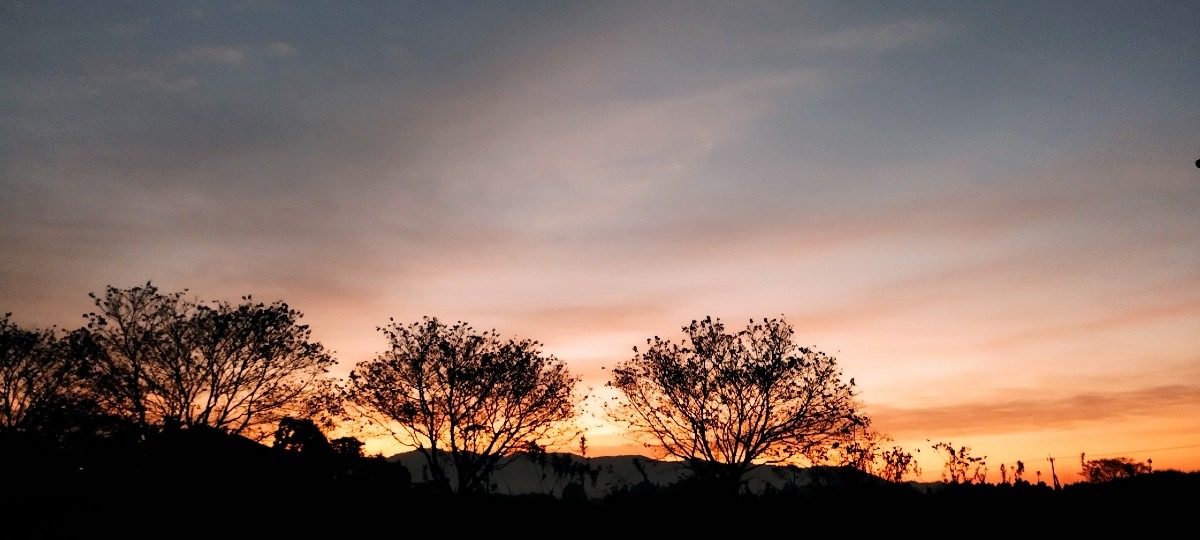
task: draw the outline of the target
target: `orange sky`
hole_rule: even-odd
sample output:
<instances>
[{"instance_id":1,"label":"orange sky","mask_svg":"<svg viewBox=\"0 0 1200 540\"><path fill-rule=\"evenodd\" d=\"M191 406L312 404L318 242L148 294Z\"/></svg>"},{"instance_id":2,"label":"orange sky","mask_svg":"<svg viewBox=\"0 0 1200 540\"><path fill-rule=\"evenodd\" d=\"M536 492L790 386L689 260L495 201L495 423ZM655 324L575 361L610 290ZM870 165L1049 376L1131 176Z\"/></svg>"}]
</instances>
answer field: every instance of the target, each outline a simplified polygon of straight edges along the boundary
<instances>
[{"instance_id":1,"label":"orange sky","mask_svg":"<svg viewBox=\"0 0 1200 540\"><path fill-rule=\"evenodd\" d=\"M303 312L317 339L338 353L340 377L386 344L376 326L430 315L541 342L595 388L603 387L605 371L651 335L677 336L681 326L710 314L731 325L753 318L785 316L803 343L834 356L857 385L875 428L916 454L928 480L941 474L930 445L945 441L987 457L993 482L1002 462L1048 473L1048 457L1056 457L1062 481L1075 479L1079 455L1153 459L1155 468L1200 469L1200 178L1199 159L1200 11L1194 3L1015 3L665 2L370 3L331 7L262 2L102 5L8 4L1 17L0 82L0 309L20 325L76 327L93 291L146 283L212 300L282 300ZM622 439L597 429L588 435L595 455L617 451Z\"/></svg>"}]
</instances>

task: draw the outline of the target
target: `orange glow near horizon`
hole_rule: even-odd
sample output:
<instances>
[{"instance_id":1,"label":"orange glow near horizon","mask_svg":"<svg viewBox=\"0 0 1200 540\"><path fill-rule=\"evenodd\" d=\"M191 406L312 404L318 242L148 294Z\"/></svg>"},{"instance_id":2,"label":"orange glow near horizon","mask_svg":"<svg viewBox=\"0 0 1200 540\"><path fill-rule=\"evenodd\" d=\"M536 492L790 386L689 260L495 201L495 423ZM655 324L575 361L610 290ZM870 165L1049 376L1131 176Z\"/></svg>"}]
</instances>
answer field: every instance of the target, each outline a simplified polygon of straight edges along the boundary
<instances>
[{"instance_id":1,"label":"orange glow near horizon","mask_svg":"<svg viewBox=\"0 0 1200 540\"><path fill-rule=\"evenodd\" d=\"M1050 458L1054 457L1053 468L1063 485L1082 481L1080 454L1029 456L1017 436L1019 448L1012 450L1004 445L1005 441L993 444L989 437L978 437L985 446L976 446L950 441L956 448L967 446L974 457L986 457L986 483L1000 483L1000 464L1006 464L1010 483L1018 461L1023 461L1026 471L1023 479L1036 483L1038 471L1042 473L1041 478L1047 485L1053 485ZM1154 471L1173 470L1188 472L1200 472L1200 460L1196 456L1200 444L1146 448L1132 448L1125 451L1092 454L1083 452L1086 460L1123 457L1142 463L1151 461ZM640 456L654 458L644 445L626 441L620 433L596 430L588 433L588 457L625 456ZM913 452L922 474L906 476L904 481L937 482L942 480L944 461L933 449L931 441L896 441L892 444ZM412 450L395 444L389 439L369 442L364 448L367 455L381 454L387 456ZM551 451L579 454L578 446L565 446ZM982 451L989 447L993 452ZM668 456L659 459L672 459Z\"/></svg>"},{"instance_id":2,"label":"orange glow near horizon","mask_svg":"<svg viewBox=\"0 0 1200 540\"><path fill-rule=\"evenodd\" d=\"M934 443L947 442L956 448L967 447L971 456L985 458L986 481L993 484L1001 481L1000 464L1007 466L1010 483L1018 461L1025 463L1025 480L1036 483L1038 471L1046 485L1053 485L1050 458L1054 458L1053 468L1062 485L1082 481L1080 457L1081 452L1087 460L1122 457L1143 463L1150 459L1154 470L1200 471L1200 444L1195 434L1200 433L1200 417L1190 414L1192 404L1178 409L1161 419L1149 420L1137 417L1117 422L1082 422L1072 425L1057 425L1052 418L1032 418L1035 423L1043 421L1050 426L1045 429L1012 428L1006 431L988 431L987 426L944 429L949 420L944 413L927 412L934 418L932 423L897 423L903 430L892 434L887 430L891 412L872 427L893 439L882 448L899 447L914 456L921 470L919 475L908 475L905 480L936 482L942 479L944 460L933 448ZM605 419L598 402L617 394L602 387L602 379L592 379L594 398L586 403L579 422L587 439L587 457L634 455L662 459L672 459L668 456L656 456L640 442L629 440L618 426ZM368 440L365 448L368 454L380 453L386 456L411 450L387 437ZM579 454L578 439L548 450Z\"/></svg>"},{"instance_id":3,"label":"orange glow near horizon","mask_svg":"<svg viewBox=\"0 0 1200 540\"><path fill-rule=\"evenodd\" d=\"M1132 366L1127 376L1116 378L1078 372L1077 365L1067 362L1061 375L1043 369L1048 386L1016 390L1030 381L1030 372L999 372L985 381L970 373L958 373L957 362L930 362L928 356L891 355L891 362L872 362L871 357L887 357L886 352L865 345L834 352L846 378L855 377L862 404L875 430L893 440L885 448L897 446L914 455L922 472L909 480L940 481L944 462L931 446L939 441L969 448L972 456L986 458L987 482L1000 482L1000 464L1013 471L1018 460L1026 464L1026 480L1036 481L1035 473L1040 470L1047 485L1052 482L1048 458L1053 457L1060 483L1079 482L1080 453L1091 459L1122 456L1141 462L1152 460L1154 470L1200 471L1200 395L1183 383L1200 373L1188 347L1168 345L1187 341L1161 332L1178 332L1155 317L1144 323L1115 326L1106 338L1093 338L1085 354L1096 362L1126 354L1119 345L1105 352L1104 342L1121 344L1122 334L1135 335L1149 331L1166 340L1158 354L1163 358L1179 357L1177 363L1161 362L1160 372ZM587 438L589 456L640 455L654 458L640 442L628 440L619 427L606 420L600 403L617 395L605 386L609 368L632 357L632 348L654 334L678 341L678 328L691 318L683 318L673 327L645 333L636 326L653 327L655 316L619 318L613 329L589 334L583 324L566 324L560 333L546 333L547 320L503 320L519 334L543 328L543 353L555 355L582 377L580 390L589 393L578 421ZM1068 357L1079 352L1076 344L1064 347L1065 342L1026 340L1024 345L1002 342L978 349L967 346L969 334L962 334L944 353L945 358L1002 359L1009 355L1035 353ZM797 341L805 343L801 326L838 342L871 343L849 327L873 328L869 319L841 321L783 316L797 328ZM406 451L388 438L367 447L386 454ZM579 454L577 440L552 450ZM744 323L744 318L722 319L729 329ZM990 331L975 329L979 341L990 342ZM1172 372L1181 384L1144 385L1173 379ZM965 401L962 389L976 388ZM1088 324L1078 331L1093 332L1096 326ZM919 370L905 367L919 361ZM938 345L932 340L924 350Z\"/></svg>"}]
</instances>

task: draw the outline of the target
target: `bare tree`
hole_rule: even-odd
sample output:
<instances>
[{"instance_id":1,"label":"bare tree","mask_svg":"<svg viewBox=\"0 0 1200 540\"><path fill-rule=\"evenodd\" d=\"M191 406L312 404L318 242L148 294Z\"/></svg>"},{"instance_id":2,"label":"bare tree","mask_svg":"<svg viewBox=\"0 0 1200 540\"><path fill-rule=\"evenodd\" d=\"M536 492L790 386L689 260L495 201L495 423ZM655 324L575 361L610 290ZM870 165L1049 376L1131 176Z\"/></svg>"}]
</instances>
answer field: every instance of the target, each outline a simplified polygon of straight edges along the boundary
<instances>
[{"instance_id":1,"label":"bare tree","mask_svg":"<svg viewBox=\"0 0 1200 540\"><path fill-rule=\"evenodd\" d=\"M260 440L270 436L279 420L287 416L312 417L321 413L320 404L330 404L336 385L325 376L335 361L319 343L310 340L311 329L299 322L303 315L281 301L270 304L254 303L248 295L236 306L222 301L207 305L185 299L182 293L162 294L149 283L124 290L109 286L103 296L91 295L99 311L84 315L88 322L78 341L90 365L92 389L111 410L125 413L146 430L174 426L206 426Z\"/></svg>"},{"instance_id":2,"label":"bare tree","mask_svg":"<svg viewBox=\"0 0 1200 540\"><path fill-rule=\"evenodd\" d=\"M491 473L505 464L501 459L534 445L558 444L571 440L577 431L572 424L578 402L575 387L578 382L562 362L539 351L540 343L530 340L502 340L494 330L478 334L467 323L444 324L436 318L425 317L423 321L404 325L394 322L378 329L386 335L390 348L373 360L360 363L350 375L346 391L347 401L370 421L386 428L399 443L417 449L424 457L433 480L450 487L452 475L446 466L447 458L455 476L454 491L459 494L488 492Z\"/></svg>"},{"instance_id":3,"label":"bare tree","mask_svg":"<svg viewBox=\"0 0 1200 540\"><path fill-rule=\"evenodd\" d=\"M311 331L308 326L300 324L301 313L282 302L267 304L254 302L247 295L238 306L219 301L209 306L197 306L191 320L195 336L192 356L202 368L205 382L199 386L183 417L184 423L216 426L234 433L251 434L261 440L266 426L273 426L290 415L329 423L327 408L334 391L333 381L324 375L335 362L320 343L311 341ZM181 385L179 395L186 395L182 390L188 385Z\"/></svg>"},{"instance_id":4,"label":"bare tree","mask_svg":"<svg viewBox=\"0 0 1200 540\"><path fill-rule=\"evenodd\" d=\"M852 440L856 428L867 424L860 413L853 393L854 379L845 382L834 358L794 343L794 329L782 319L764 319L736 333L727 332L720 320L707 317L682 328L687 340L680 345L657 337L648 340L645 352L634 348L634 358L615 367L608 385L624 395L608 408L610 418L625 426L632 437L663 455L682 459L696 477L721 493L737 493L744 474L763 464L789 462L810 456L823 455L830 446Z\"/></svg>"},{"instance_id":5,"label":"bare tree","mask_svg":"<svg viewBox=\"0 0 1200 540\"><path fill-rule=\"evenodd\" d=\"M76 349L86 357L89 384L99 403L112 412L124 414L144 429L151 425L155 398L154 377L154 364L163 362L163 356L184 354L179 351L166 350L168 346L182 339L178 334L184 330L183 293L160 294L155 286L149 284L122 290L109 285L104 295L90 294L98 310L84 315L88 325L77 334Z\"/></svg>"},{"instance_id":6,"label":"bare tree","mask_svg":"<svg viewBox=\"0 0 1200 540\"><path fill-rule=\"evenodd\" d=\"M40 410L49 407L70 391L73 380L70 368L62 347L62 340L54 330L33 330L23 329L10 321L11 313L6 313L0 320L0 431L27 430L37 421L33 416Z\"/></svg>"}]
</instances>

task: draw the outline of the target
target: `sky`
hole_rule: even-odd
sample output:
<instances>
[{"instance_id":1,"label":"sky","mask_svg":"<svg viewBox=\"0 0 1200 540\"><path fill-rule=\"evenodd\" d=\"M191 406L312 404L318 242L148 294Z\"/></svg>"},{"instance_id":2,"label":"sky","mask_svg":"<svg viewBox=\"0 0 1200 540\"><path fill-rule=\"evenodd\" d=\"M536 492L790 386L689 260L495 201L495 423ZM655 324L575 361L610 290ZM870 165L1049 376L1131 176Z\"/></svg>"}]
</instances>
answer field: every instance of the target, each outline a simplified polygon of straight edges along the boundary
<instances>
[{"instance_id":1,"label":"sky","mask_svg":"<svg viewBox=\"0 0 1200 540\"><path fill-rule=\"evenodd\" d=\"M1019 460L1049 483L1051 459L1062 482L1076 481L1080 456L1152 459L1154 469L1200 470L1200 61L1200 2L523 1L383 2L74 2L9 0L0 6L0 310L24 327L78 328L92 305L88 293L146 284L211 300L286 301L340 362L332 375L342 377L386 348L380 326L432 316L539 342L603 401L608 371L652 335L679 341L689 321L712 315L736 331L752 319L781 317L794 326L798 343L832 355L855 386L872 427L915 455L926 479L939 479L943 463L931 445L944 441L987 459L990 482ZM594 411L584 416L591 456L642 452ZM368 452L399 451L372 440Z\"/></svg>"}]
</instances>

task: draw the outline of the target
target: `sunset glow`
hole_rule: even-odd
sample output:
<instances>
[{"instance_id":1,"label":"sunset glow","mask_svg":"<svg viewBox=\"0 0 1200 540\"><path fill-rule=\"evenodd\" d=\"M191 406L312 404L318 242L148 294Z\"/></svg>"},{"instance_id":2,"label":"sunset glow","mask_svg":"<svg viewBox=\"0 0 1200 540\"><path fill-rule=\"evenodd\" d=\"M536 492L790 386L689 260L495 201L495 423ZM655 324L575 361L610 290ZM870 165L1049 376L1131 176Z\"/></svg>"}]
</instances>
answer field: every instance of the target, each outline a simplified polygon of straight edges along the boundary
<instances>
[{"instance_id":1,"label":"sunset glow","mask_svg":"<svg viewBox=\"0 0 1200 540\"><path fill-rule=\"evenodd\" d=\"M0 311L25 327L76 329L92 306L87 293L147 283L209 300L281 300L303 313L315 339L334 351L340 378L387 346L377 327L431 316L538 342L582 377L589 398L582 418L591 457L644 452L601 417L609 369L654 335L678 341L682 325L710 315L733 326L770 316L791 322L801 343L836 357L876 429L916 455L925 480L938 480L943 464L930 445L945 441L987 457L990 482L1019 460L1049 482L1051 457L1062 482L1078 481L1080 455L1153 460L1154 469L1200 470L1200 74L1200 4L1192 2L866 2L372 2L299 4L237 1L184 3L8 2L0 11L0 222ZM408 451L383 438L367 441L369 454Z\"/></svg>"}]
</instances>

